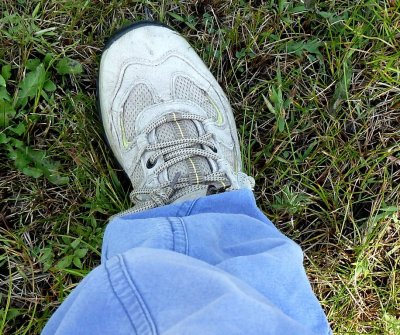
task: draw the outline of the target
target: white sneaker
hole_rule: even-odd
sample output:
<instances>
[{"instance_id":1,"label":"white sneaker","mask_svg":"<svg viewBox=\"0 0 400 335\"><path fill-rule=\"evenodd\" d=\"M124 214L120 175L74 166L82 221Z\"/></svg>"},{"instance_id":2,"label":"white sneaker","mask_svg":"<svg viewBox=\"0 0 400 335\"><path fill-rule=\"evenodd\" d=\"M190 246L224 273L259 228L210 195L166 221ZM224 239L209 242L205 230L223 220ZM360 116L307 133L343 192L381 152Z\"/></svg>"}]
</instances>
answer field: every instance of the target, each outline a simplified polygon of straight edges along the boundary
<instances>
[{"instance_id":1,"label":"white sneaker","mask_svg":"<svg viewBox=\"0 0 400 335\"><path fill-rule=\"evenodd\" d=\"M131 199L136 205L131 212L141 211L175 202L182 201L220 192L246 188L253 189L254 179L241 172L242 166L235 122L229 103L221 88L208 69L187 41L176 32L159 23L143 21L126 28L113 37L106 46L101 59L98 86L98 98L106 136L114 154L133 184Z\"/></svg>"}]
</instances>

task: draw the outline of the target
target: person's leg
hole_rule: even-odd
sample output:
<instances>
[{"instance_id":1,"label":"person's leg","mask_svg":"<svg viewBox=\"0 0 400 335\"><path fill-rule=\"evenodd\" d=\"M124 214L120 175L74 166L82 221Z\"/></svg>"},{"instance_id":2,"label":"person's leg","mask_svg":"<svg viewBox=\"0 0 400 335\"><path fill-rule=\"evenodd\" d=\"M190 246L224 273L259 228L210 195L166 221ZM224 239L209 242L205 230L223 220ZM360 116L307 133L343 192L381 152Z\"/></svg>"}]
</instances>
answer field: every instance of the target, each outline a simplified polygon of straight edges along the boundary
<instances>
[{"instance_id":1,"label":"person's leg","mask_svg":"<svg viewBox=\"0 0 400 335\"><path fill-rule=\"evenodd\" d=\"M328 334L330 330L324 314L310 287L302 265L302 253L298 246L280 233L257 208L251 190L254 180L242 173L239 145L233 115L225 95L207 68L187 42L175 32L156 23L141 23L121 32L107 45L101 61L99 84L100 107L107 139L117 159L126 172L134 187L131 198L135 205L130 211L111 219L104 238L102 264L89 275L66 300L47 324L44 334L259 334Z\"/></svg>"},{"instance_id":2,"label":"person's leg","mask_svg":"<svg viewBox=\"0 0 400 335\"><path fill-rule=\"evenodd\" d=\"M145 212L116 218L109 224L104 239L102 265L86 279L58 310L45 333L74 334L91 334L100 331L105 334L125 334L134 333L133 328L139 334L187 334L191 333L210 334L329 334L330 330L324 314L309 285L302 263L302 252L296 244L280 233L258 209L250 191L242 190L205 197L180 204L166 206Z\"/></svg>"}]
</instances>

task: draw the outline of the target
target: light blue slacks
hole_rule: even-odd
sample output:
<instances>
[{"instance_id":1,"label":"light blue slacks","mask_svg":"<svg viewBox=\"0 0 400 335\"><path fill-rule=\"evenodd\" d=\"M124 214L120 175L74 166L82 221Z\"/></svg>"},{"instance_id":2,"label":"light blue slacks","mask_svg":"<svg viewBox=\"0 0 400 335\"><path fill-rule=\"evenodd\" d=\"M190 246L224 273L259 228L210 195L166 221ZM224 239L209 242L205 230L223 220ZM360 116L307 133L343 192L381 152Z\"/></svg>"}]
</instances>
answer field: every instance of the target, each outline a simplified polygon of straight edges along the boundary
<instances>
[{"instance_id":1,"label":"light blue slacks","mask_svg":"<svg viewBox=\"0 0 400 335\"><path fill-rule=\"evenodd\" d=\"M193 201L161 207L141 213L121 216L112 220L106 229L102 253L102 264L91 272L68 297L58 309L43 330L43 334L113 334L141 334L275 334L283 335L308 334L323 335L332 334L325 315L311 288L303 267L303 255L299 246L279 232L257 207L252 193L246 189L204 197Z\"/></svg>"}]
</instances>

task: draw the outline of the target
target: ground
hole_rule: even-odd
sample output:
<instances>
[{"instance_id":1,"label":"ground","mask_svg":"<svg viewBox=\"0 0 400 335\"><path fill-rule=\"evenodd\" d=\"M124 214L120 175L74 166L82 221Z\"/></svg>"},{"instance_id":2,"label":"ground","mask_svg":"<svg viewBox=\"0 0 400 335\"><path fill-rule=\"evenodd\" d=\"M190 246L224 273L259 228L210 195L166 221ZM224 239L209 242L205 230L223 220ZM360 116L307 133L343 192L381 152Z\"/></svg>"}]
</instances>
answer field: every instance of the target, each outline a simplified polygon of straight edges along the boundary
<instances>
[{"instance_id":1,"label":"ground","mask_svg":"<svg viewBox=\"0 0 400 335\"><path fill-rule=\"evenodd\" d=\"M38 334L54 310L89 271L99 263L102 235L109 216L129 207L129 183L114 161L103 139L95 99L97 69L102 48L107 38L119 28L145 18L153 18L168 24L183 34L200 54L228 95L235 113L242 147L244 170L256 178L255 194L260 207L283 232L300 244L305 253L305 267L313 288L325 311L335 334L400 334L400 47L400 2L395 0L266 1L218 0L191 1L65 0L2 0L0 6L0 334Z\"/></svg>"}]
</instances>

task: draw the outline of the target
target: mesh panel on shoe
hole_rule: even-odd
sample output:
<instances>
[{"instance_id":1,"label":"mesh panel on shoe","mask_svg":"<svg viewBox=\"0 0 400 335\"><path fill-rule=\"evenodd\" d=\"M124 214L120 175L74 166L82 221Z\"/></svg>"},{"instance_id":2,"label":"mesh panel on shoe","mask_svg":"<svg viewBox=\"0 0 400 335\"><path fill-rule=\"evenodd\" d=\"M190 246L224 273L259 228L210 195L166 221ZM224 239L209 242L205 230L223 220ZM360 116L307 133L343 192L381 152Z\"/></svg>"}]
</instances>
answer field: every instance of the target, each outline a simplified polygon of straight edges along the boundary
<instances>
[{"instance_id":1,"label":"mesh panel on shoe","mask_svg":"<svg viewBox=\"0 0 400 335\"><path fill-rule=\"evenodd\" d=\"M175 133L175 129L172 123L170 122L171 123L166 123L156 128L156 132L155 132L157 139L160 143L174 140L179 138L178 134ZM172 179L175 174L179 172L182 176L184 176L188 174L188 170L186 162L180 162L168 168L168 176Z\"/></svg>"},{"instance_id":2,"label":"mesh panel on shoe","mask_svg":"<svg viewBox=\"0 0 400 335\"><path fill-rule=\"evenodd\" d=\"M220 150L223 152L219 153L226 159L227 159L228 163L233 167L235 167L235 160L234 151L226 148L222 146L220 146Z\"/></svg>"},{"instance_id":3,"label":"mesh panel on shoe","mask_svg":"<svg viewBox=\"0 0 400 335\"><path fill-rule=\"evenodd\" d=\"M131 175L132 181L132 183L134 188L139 187L141 183L144 179L145 178L143 169L142 168L139 163L139 165L134 169L132 176Z\"/></svg>"},{"instance_id":4,"label":"mesh panel on shoe","mask_svg":"<svg viewBox=\"0 0 400 335\"><path fill-rule=\"evenodd\" d=\"M123 123L126 136L129 141L132 141L135 135L134 128L136 118L139 113L145 108L153 104L154 100L150 90L145 84L137 84L132 90L128 97L124 105L123 112Z\"/></svg>"},{"instance_id":5,"label":"mesh panel on shoe","mask_svg":"<svg viewBox=\"0 0 400 335\"><path fill-rule=\"evenodd\" d=\"M173 122L169 122L157 127L155 132L157 139L160 143L178 139L182 138L182 134L178 132ZM194 122L190 120L180 120L179 123L180 128L182 131L185 138L197 138L199 135L198 131ZM177 172L183 176L187 176L189 173L189 166L188 168L189 161L185 160L178 163L168 168L168 175L170 179L173 179ZM203 175L211 173L211 169L209 164L206 158L197 156L197 157L190 158L197 168L201 170L197 173ZM200 145L195 147L200 147Z\"/></svg>"},{"instance_id":6,"label":"mesh panel on shoe","mask_svg":"<svg viewBox=\"0 0 400 335\"><path fill-rule=\"evenodd\" d=\"M195 124L193 121L185 120L186 121L181 121L185 128L185 132L187 136L191 138L200 136L199 135L199 134ZM206 158L197 156L199 157L194 158L198 168L200 168L200 169L202 173L207 174L211 172L210 166ZM200 148L202 146L198 145L194 147Z\"/></svg>"},{"instance_id":7,"label":"mesh panel on shoe","mask_svg":"<svg viewBox=\"0 0 400 335\"><path fill-rule=\"evenodd\" d=\"M165 142L174 140L178 137L176 136L178 135L174 134L175 130L172 124L173 123L165 123L160 126L156 128L156 132L155 133L158 141L161 142Z\"/></svg>"},{"instance_id":8,"label":"mesh panel on shoe","mask_svg":"<svg viewBox=\"0 0 400 335\"><path fill-rule=\"evenodd\" d=\"M192 80L183 76L177 76L175 83L175 93L178 98L181 99L189 100L196 103L206 111L208 116L215 119L217 115L215 108L210 101L206 92L197 86L195 84ZM233 168L235 165L235 161L234 150L222 148L220 154L225 158Z\"/></svg>"},{"instance_id":9,"label":"mesh panel on shoe","mask_svg":"<svg viewBox=\"0 0 400 335\"><path fill-rule=\"evenodd\" d=\"M196 86L194 82L187 78L182 76L177 76L175 83L175 94L177 98L191 101L197 104L206 111L208 117L216 119L217 113L214 107L210 101L206 92L202 89Z\"/></svg>"}]
</instances>

